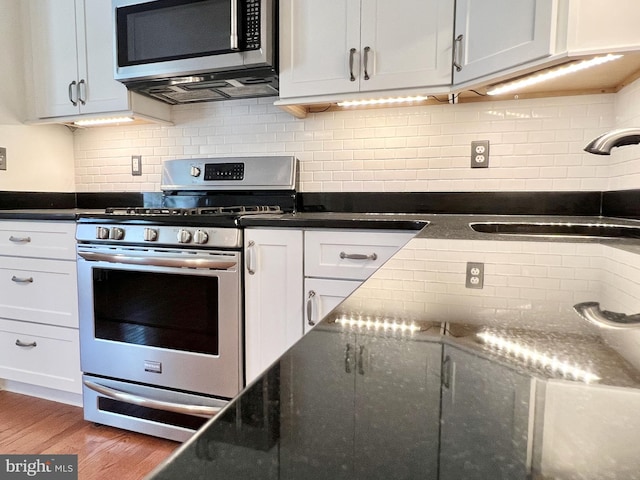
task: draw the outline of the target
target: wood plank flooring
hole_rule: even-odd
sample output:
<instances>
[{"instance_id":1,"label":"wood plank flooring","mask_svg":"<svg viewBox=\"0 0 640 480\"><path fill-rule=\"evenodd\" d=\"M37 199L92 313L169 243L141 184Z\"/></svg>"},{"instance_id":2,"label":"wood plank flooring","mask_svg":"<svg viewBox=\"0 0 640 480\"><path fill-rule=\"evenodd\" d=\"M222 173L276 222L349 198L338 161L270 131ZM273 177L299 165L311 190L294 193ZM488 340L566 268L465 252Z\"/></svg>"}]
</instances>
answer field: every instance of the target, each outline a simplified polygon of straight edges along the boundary
<instances>
[{"instance_id":1,"label":"wood plank flooring","mask_svg":"<svg viewBox=\"0 0 640 480\"><path fill-rule=\"evenodd\" d=\"M139 480L152 470L175 450L180 444L175 442L106 426L99 426L84 420L81 408L0 390L0 454L78 454L79 480L99 480L106 479L129 480Z\"/></svg>"}]
</instances>

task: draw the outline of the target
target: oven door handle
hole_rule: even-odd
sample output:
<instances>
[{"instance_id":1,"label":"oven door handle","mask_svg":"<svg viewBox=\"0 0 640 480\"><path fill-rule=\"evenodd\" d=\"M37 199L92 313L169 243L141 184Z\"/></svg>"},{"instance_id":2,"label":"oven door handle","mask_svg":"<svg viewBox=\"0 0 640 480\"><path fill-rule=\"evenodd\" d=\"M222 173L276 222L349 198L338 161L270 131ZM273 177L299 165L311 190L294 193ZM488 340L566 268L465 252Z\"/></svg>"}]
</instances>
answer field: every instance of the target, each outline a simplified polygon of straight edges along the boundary
<instances>
[{"instance_id":1,"label":"oven door handle","mask_svg":"<svg viewBox=\"0 0 640 480\"><path fill-rule=\"evenodd\" d=\"M102 261L112 263L149 266L172 267L197 268L220 270L228 270L238 265L236 261L227 261L213 260L198 258L170 257L156 257L134 256L118 254L109 254L93 252L78 252L79 256L88 261Z\"/></svg>"},{"instance_id":2,"label":"oven door handle","mask_svg":"<svg viewBox=\"0 0 640 480\"><path fill-rule=\"evenodd\" d=\"M86 380L83 381L85 386L95 391L104 396L130 404L150 408L177 413L206 417L212 417L221 411L223 407L214 407L199 405L192 405L169 402L153 399L125 392L108 387Z\"/></svg>"}]
</instances>

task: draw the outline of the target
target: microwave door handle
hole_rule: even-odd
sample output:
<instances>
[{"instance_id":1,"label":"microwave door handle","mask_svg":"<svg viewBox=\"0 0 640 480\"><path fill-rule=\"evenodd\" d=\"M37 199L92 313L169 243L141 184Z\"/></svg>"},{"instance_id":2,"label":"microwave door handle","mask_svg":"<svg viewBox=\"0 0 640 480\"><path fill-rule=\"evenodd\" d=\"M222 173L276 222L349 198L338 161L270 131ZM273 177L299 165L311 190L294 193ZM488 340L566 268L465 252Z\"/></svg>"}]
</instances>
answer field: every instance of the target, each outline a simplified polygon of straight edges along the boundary
<instances>
[{"instance_id":1,"label":"microwave door handle","mask_svg":"<svg viewBox=\"0 0 640 480\"><path fill-rule=\"evenodd\" d=\"M238 41L238 0L230 0L231 4L231 12L230 45L230 50L239 50Z\"/></svg>"}]
</instances>

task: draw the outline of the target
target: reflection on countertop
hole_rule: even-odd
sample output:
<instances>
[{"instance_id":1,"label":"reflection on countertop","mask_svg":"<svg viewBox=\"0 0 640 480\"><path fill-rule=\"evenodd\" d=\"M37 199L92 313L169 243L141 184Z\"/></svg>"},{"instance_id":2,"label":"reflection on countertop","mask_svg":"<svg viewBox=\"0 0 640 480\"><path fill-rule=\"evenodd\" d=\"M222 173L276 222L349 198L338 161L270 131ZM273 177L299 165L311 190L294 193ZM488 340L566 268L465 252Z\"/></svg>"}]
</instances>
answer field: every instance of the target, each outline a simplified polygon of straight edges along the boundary
<instances>
[{"instance_id":1,"label":"reflection on countertop","mask_svg":"<svg viewBox=\"0 0 640 480\"><path fill-rule=\"evenodd\" d=\"M469 227L470 216L426 216L430 224L309 333L150 477L154 479L203 478L427 479L640 479L640 330L604 329L584 320L572 307L581 302L599 302L604 309L629 315L640 312L640 257L637 252L638 239L553 238L473 232ZM481 282L469 282L469 276L482 276Z\"/></svg>"}]
</instances>

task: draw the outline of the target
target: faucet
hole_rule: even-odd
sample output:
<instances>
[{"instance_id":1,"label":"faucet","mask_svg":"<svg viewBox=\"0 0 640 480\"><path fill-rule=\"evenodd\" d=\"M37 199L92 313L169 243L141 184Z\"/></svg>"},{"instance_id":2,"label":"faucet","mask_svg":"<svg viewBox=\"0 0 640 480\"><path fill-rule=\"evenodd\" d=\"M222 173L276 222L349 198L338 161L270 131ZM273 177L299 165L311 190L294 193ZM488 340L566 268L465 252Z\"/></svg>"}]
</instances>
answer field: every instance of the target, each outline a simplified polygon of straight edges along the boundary
<instances>
[{"instance_id":1,"label":"faucet","mask_svg":"<svg viewBox=\"0 0 640 480\"><path fill-rule=\"evenodd\" d=\"M585 302L574 305L574 310L585 320L600 327L614 329L623 329L640 328L640 314L629 315L600 309L600 304L597 302Z\"/></svg>"},{"instance_id":2,"label":"faucet","mask_svg":"<svg viewBox=\"0 0 640 480\"><path fill-rule=\"evenodd\" d=\"M616 129L599 136L590 142L584 149L587 152L602 155L610 155L611 148L627 145L637 144L640 143L640 128L626 128L624 129Z\"/></svg>"}]
</instances>

